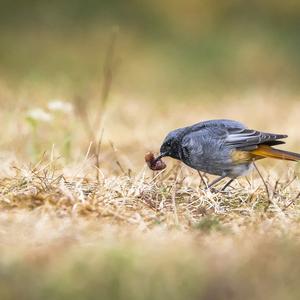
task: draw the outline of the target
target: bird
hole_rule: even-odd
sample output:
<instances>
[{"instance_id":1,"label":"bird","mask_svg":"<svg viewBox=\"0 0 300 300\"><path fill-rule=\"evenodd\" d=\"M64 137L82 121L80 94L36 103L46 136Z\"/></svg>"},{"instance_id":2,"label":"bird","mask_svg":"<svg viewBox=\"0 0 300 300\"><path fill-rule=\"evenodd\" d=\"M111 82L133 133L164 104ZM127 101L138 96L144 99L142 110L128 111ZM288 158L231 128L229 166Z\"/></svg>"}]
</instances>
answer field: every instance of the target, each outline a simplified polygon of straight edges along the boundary
<instances>
[{"instance_id":1,"label":"bird","mask_svg":"<svg viewBox=\"0 0 300 300\"><path fill-rule=\"evenodd\" d=\"M222 191L226 189L237 177L245 175L251 170L255 161L265 158L271 158L292 161L300 161L300 154L274 148L273 146L285 144L283 140L289 135L268 133L256 130L249 129L243 124L237 121L224 119L218 119L205 121L186 127L176 129L167 134L160 148L160 154L155 158L155 162L160 161L162 157L170 157L181 161L188 166L200 172L203 172L219 176L206 187L211 188L225 178L231 179L223 186Z\"/></svg>"}]
</instances>

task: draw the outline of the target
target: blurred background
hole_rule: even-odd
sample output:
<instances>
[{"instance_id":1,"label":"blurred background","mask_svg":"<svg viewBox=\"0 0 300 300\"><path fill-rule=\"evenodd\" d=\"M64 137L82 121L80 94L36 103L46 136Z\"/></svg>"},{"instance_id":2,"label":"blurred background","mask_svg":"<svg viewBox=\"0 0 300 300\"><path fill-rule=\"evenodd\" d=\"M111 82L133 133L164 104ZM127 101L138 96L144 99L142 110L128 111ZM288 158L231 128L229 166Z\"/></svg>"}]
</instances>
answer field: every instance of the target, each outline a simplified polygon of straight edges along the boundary
<instances>
[{"instance_id":1,"label":"blurred background","mask_svg":"<svg viewBox=\"0 0 300 300\"><path fill-rule=\"evenodd\" d=\"M1 0L0 23L0 72L1 80L9 84L17 82L19 88L25 84L31 83L71 91L85 87L94 80L100 80L99 74L111 31L117 27L119 32L117 37L116 54L118 60L117 75L113 89L132 94L154 97L163 95L181 97L202 92L214 93L239 89L245 90L254 88L298 90L300 70L300 2L296 0L279 1L275 0L255 1L229 0L225 1L211 0L192 0L186 1L168 0L164 1L150 0L138 1L98 0L59 0L49 1L39 0L15 1Z\"/></svg>"}]
</instances>

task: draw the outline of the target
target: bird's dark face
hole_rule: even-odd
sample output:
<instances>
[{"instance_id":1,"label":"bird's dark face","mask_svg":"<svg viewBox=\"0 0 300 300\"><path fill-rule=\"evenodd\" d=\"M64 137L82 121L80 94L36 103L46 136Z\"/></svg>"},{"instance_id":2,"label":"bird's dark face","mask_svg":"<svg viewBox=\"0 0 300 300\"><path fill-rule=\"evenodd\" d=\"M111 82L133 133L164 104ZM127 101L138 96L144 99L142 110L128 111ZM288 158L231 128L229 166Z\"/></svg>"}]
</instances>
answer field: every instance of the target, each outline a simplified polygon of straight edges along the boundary
<instances>
[{"instance_id":1,"label":"bird's dark face","mask_svg":"<svg viewBox=\"0 0 300 300\"><path fill-rule=\"evenodd\" d=\"M180 148L181 150L180 142L181 138L180 140L181 135L179 131L178 130L174 130L167 135L161 146L160 151L160 157L167 156L177 159L180 159Z\"/></svg>"}]
</instances>

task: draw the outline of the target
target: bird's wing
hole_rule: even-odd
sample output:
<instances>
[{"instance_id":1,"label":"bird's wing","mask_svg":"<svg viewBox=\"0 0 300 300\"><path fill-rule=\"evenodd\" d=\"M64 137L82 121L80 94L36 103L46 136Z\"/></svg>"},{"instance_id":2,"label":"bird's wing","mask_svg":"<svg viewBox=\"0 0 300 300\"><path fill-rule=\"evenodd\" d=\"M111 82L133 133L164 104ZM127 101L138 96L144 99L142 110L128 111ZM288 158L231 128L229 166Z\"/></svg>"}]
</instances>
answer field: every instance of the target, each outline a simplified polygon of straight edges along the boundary
<instances>
[{"instance_id":1,"label":"bird's wing","mask_svg":"<svg viewBox=\"0 0 300 300\"><path fill-rule=\"evenodd\" d=\"M280 144L284 144L285 142L279 140L286 138L287 135L267 133L249 129L243 128L245 129L237 128L228 128L228 134L225 140L225 144L236 148L240 150L248 151L253 150L259 147L257 146L262 144L271 146Z\"/></svg>"},{"instance_id":2,"label":"bird's wing","mask_svg":"<svg viewBox=\"0 0 300 300\"><path fill-rule=\"evenodd\" d=\"M237 121L225 119L218 119L214 120L211 120L200 122L189 127L188 126L189 132L194 131L192 132L207 128L213 128L228 129L232 128L239 129L245 129L246 127L245 125Z\"/></svg>"},{"instance_id":3,"label":"bird's wing","mask_svg":"<svg viewBox=\"0 0 300 300\"><path fill-rule=\"evenodd\" d=\"M201 144L201 140L209 138L217 143L221 143L232 147L240 150L249 151L256 149L262 144L270 146L284 144L285 142L280 140L287 137L287 135L267 133L254 130L246 128L246 126L241 123L237 121L231 120L222 119L218 120L211 120L198 123L192 126L188 127L188 134L186 135L185 142L189 144L192 139L194 143ZM190 137L193 136L193 139Z\"/></svg>"},{"instance_id":4,"label":"bird's wing","mask_svg":"<svg viewBox=\"0 0 300 300\"><path fill-rule=\"evenodd\" d=\"M210 120L198 123L186 128L182 137L181 143L182 147L188 149L193 152L196 151L199 155L202 150L203 145L206 145L208 140L210 141L209 143L217 146L223 144L227 137L230 131L238 132L246 129L245 125L239 122L231 120L222 119L218 120Z\"/></svg>"}]
</instances>

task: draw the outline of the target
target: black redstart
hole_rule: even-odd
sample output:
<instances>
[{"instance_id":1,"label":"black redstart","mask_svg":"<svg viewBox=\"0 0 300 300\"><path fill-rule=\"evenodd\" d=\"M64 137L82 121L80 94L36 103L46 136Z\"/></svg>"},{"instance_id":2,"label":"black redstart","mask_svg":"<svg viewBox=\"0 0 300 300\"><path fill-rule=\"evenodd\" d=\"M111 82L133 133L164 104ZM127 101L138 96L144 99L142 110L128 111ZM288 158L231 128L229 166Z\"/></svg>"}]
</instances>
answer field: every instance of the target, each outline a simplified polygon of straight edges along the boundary
<instances>
[{"instance_id":1,"label":"black redstart","mask_svg":"<svg viewBox=\"0 0 300 300\"><path fill-rule=\"evenodd\" d=\"M227 176L232 179L223 187L223 191L235 178L246 174L251 167L254 161L260 159L268 157L278 159L293 161L300 161L300 154L272 148L273 145L285 144L285 142L280 140L287 137L287 135L266 133L246 128L242 123L231 120L209 120L190 126L173 130L166 136L160 149L160 154L152 165L155 166L155 162L159 162L162 157L168 156L179 160L196 170L220 176L208 185L209 188Z\"/></svg>"}]
</instances>

